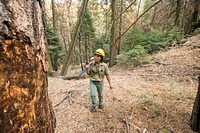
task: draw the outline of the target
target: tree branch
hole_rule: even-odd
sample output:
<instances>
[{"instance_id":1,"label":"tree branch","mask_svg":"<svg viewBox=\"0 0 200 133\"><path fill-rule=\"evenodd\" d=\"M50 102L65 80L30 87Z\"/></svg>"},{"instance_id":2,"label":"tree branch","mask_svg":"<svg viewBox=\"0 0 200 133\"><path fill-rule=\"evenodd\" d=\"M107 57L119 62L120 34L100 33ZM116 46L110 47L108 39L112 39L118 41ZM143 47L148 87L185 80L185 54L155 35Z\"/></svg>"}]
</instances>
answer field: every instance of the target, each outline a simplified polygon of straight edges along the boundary
<instances>
[{"instance_id":1,"label":"tree branch","mask_svg":"<svg viewBox=\"0 0 200 133\"><path fill-rule=\"evenodd\" d=\"M136 0L132 2L129 6L124 9L125 10L121 12L120 15L115 18L114 21L118 19L120 16L121 18L121 15L129 9L137 0Z\"/></svg>"},{"instance_id":2,"label":"tree branch","mask_svg":"<svg viewBox=\"0 0 200 133\"><path fill-rule=\"evenodd\" d=\"M152 5L141 14L129 27L114 41L116 41L126 33L132 26L136 24L139 19L147 12L156 5L162 1L163 0L160 0L158 1Z\"/></svg>"}]
</instances>

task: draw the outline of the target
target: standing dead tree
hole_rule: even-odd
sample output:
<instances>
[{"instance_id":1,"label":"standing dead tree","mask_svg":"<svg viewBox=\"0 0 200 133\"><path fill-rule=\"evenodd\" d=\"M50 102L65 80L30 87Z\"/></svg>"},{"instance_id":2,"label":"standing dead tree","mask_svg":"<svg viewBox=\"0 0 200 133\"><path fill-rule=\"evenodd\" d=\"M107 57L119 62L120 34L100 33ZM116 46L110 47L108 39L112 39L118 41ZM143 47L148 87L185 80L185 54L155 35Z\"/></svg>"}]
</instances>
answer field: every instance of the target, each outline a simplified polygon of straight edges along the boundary
<instances>
[{"instance_id":1,"label":"standing dead tree","mask_svg":"<svg viewBox=\"0 0 200 133\"><path fill-rule=\"evenodd\" d=\"M79 31L83 21L83 19L85 16L85 14L88 3L89 0L85 0L82 2L81 11L80 9L80 14L77 20L75 29L74 34L72 38L72 40L69 47L68 53L64 61L63 67L61 71L61 75L66 75L67 73L68 68L70 64L72 55L77 39Z\"/></svg>"},{"instance_id":2,"label":"standing dead tree","mask_svg":"<svg viewBox=\"0 0 200 133\"><path fill-rule=\"evenodd\" d=\"M44 0L34 0L22 1L10 0L8 1L0 1L0 100L0 133L9 132L35 132L50 133L54 132L55 124L55 119L53 110L52 105L48 97L47 78L48 65L46 55L46 41L44 29Z\"/></svg>"}]
</instances>

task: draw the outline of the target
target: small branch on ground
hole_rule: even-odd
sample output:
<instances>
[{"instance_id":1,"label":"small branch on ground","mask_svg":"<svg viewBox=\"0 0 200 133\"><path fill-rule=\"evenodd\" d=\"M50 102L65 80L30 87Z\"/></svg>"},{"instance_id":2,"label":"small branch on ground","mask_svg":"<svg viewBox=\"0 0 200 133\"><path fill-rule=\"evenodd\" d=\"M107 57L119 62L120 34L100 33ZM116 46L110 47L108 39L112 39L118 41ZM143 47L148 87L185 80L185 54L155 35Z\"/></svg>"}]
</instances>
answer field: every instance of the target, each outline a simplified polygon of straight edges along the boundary
<instances>
[{"instance_id":1,"label":"small branch on ground","mask_svg":"<svg viewBox=\"0 0 200 133\"><path fill-rule=\"evenodd\" d=\"M64 99L60 101L62 102L60 102L53 107L56 107L58 106L65 101L67 98L68 100L70 105L72 105L74 102L75 101L71 98L73 97L72 93L74 93L73 90L71 90L67 93L69 94L65 97L64 98Z\"/></svg>"},{"instance_id":2,"label":"small branch on ground","mask_svg":"<svg viewBox=\"0 0 200 133\"><path fill-rule=\"evenodd\" d=\"M130 129L128 120L125 116L125 119L121 119L125 122L126 126L127 133L130 133Z\"/></svg>"}]
</instances>

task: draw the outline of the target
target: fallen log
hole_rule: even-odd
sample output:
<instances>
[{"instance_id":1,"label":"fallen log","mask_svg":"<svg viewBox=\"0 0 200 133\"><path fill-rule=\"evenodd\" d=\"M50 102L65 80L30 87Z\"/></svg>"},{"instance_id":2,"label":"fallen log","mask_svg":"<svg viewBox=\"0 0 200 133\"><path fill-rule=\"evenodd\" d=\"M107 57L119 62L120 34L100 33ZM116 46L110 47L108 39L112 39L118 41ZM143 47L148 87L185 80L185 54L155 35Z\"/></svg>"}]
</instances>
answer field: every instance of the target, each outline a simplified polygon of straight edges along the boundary
<instances>
[{"instance_id":1,"label":"fallen log","mask_svg":"<svg viewBox=\"0 0 200 133\"><path fill-rule=\"evenodd\" d=\"M190 125L191 129L195 132L200 132L200 75L198 78L198 89L194 103L191 117L190 121Z\"/></svg>"},{"instance_id":2,"label":"fallen log","mask_svg":"<svg viewBox=\"0 0 200 133\"><path fill-rule=\"evenodd\" d=\"M84 78L84 75L83 77L77 76L70 76L66 77L61 78L65 80L70 80L74 79L78 80L82 78Z\"/></svg>"}]
</instances>

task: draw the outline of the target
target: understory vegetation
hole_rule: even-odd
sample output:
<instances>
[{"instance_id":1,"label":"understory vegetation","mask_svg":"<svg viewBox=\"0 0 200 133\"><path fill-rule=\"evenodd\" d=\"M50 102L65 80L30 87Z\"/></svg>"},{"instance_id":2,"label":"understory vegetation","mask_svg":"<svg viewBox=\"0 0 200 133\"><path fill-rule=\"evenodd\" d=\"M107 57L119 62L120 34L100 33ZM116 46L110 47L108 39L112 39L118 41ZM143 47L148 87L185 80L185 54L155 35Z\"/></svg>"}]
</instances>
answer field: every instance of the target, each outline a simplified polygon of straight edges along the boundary
<instances>
[{"instance_id":1,"label":"understory vegetation","mask_svg":"<svg viewBox=\"0 0 200 133\"><path fill-rule=\"evenodd\" d=\"M146 57L151 54L167 49L168 47L175 46L179 45L179 40L183 37L182 33L178 28L174 28L170 30L163 31L158 29L154 29L147 31L143 30L143 29L138 27L134 27L127 35L124 40L123 49L121 54L117 56L118 64L122 64L128 66L136 66L142 63L146 62Z\"/></svg>"}]
</instances>

